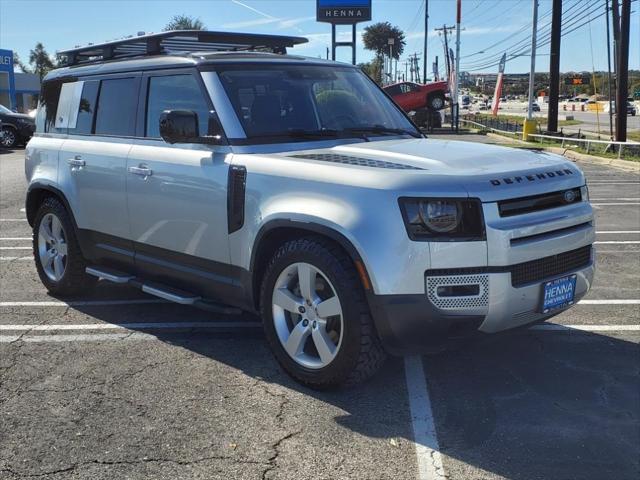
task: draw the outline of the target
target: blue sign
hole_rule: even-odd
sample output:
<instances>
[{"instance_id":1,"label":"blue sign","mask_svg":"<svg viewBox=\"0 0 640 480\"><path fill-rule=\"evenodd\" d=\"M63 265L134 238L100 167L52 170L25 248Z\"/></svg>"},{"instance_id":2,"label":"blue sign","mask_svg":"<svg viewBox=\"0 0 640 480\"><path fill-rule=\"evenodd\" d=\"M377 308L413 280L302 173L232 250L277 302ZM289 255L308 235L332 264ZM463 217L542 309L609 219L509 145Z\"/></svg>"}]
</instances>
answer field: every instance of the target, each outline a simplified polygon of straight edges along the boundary
<instances>
[{"instance_id":1,"label":"blue sign","mask_svg":"<svg viewBox=\"0 0 640 480\"><path fill-rule=\"evenodd\" d=\"M0 103L4 103L8 100L9 104L4 106L11 109L16 107L16 99L15 82L13 58L13 52L10 50L6 50L0 49L0 98L5 99Z\"/></svg>"},{"instance_id":2,"label":"blue sign","mask_svg":"<svg viewBox=\"0 0 640 480\"><path fill-rule=\"evenodd\" d=\"M372 0L317 0L317 21L322 22L326 22L336 24L353 24L371 20L371 6Z\"/></svg>"}]
</instances>

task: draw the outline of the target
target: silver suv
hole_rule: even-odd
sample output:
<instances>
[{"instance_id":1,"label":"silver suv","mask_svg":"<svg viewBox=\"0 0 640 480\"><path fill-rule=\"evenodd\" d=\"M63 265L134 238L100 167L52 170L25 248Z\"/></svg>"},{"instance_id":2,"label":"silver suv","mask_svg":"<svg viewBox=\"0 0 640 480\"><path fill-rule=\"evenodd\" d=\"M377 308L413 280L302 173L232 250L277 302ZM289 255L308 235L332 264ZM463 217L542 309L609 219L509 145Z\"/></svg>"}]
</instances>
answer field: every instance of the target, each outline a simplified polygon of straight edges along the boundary
<instances>
[{"instance_id":1,"label":"silver suv","mask_svg":"<svg viewBox=\"0 0 640 480\"><path fill-rule=\"evenodd\" d=\"M299 382L319 388L360 381L376 372L387 353L419 352L462 335L494 333L542 321L570 307L588 292L594 276L594 220L582 171L562 157L523 149L426 139L384 92L356 67L285 54L286 47L305 41L299 38L198 32L168 32L66 51L69 66L50 73L43 83L36 133L26 149L27 217L33 229L35 263L42 282L53 295L76 295L93 287L98 279L136 286L154 296L227 314L249 311L262 316L266 338L283 368ZM180 48L194 53L167 53Z\"/></svg>"}]
</instances>

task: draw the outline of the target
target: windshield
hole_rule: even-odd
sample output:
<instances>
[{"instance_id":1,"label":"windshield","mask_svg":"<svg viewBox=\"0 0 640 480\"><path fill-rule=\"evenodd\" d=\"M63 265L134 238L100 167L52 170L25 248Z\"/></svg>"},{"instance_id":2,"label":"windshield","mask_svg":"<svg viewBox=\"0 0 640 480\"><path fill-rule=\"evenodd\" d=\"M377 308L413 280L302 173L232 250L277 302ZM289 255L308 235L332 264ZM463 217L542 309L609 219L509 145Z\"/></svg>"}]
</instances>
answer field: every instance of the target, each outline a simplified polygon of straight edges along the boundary
<instances>
[{"instance_id":1,"label":"windshield","mask_svg":"<svg viewBox=\"0 0 640 480\"><path fill-rule=\"evenodd\" d=\"M0 104L0 113L9 114L13 113L13 112L4 106Z\"/></svg>"},{"instance_id":2,"label":"windshield","mask_svg":"<svg viewBox=\"0 0 640 480\"><path fill-rule=\"evenodd\" d=\"M403 135L421 136L411 123L374 83L359 70L355 68L300 65L252 65L225 66L217 70L219 77L248 138L257 142L269 139L277 141L289 141L293 138L322 139L329 137L352 137L366 138L370 136Z\"/></svg>"}]
</instances>

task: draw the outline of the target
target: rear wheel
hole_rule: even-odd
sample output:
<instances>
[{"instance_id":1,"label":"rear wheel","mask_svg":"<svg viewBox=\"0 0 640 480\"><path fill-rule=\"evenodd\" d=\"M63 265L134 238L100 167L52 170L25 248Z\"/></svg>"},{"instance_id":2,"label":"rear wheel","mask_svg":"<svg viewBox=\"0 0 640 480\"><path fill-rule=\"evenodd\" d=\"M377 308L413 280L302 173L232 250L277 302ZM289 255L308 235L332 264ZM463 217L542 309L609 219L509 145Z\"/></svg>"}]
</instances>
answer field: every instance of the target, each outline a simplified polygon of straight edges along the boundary
<instances>
[{"instance_id":1,"label":"rear wheel","mask_svg":"<svg viewBox=\"0 0 640 480\"><path fill-rule=\"evenodd\" d=\"M261 311L266 337L279 363L297 381L314 388L327 388L345 384L359 383L374 374L384 362L385 354L375 331L359 278L350 258L338 247L318 237L293 240L286 243L277 251L267 268L261 290Z\"/></svg>"},{"instance_id":2,"label":"rear wheel","mask_svg":"<svg viewBox=\"0 0 640 480\"><path fill-rule=\"evenodd\" d=\"M38 211L33 225L33 247L36 266L41 281L51 293L62 295L74 295L86 292L95 285L97 278L85 274L86 263L80 250L71 218L62 203L57 198L49 197L43 202Z\"/></svg>"},{"instance_id":3,"label":"rear wheel","mask_svg":"<svg viewBox=\"0 0 640 480\"><path fill-rule=\"evenodd\" d=\"M443 93L434 93L429 96L427 100L427 105L429 109L436 110L442 110L445 106L445 97Z\"/></svg>"}]
</instances>

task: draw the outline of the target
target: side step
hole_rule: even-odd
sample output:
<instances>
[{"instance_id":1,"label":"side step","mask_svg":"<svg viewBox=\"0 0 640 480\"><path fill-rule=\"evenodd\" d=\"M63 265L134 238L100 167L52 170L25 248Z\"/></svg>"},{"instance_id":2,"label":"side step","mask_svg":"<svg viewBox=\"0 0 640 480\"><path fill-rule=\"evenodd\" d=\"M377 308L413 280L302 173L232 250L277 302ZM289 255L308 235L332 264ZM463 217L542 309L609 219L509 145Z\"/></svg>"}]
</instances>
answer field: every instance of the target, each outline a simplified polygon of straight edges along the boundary
<instances>
[{"instance_id":1,"label":"side step","mask_svg":"<svg viewBox=\"0 0 640 480\"><path fill-rule=\"evenodd\" d=\"M238 315L242 314L242 310L238 308L217 303L193 294L164 285L153 283L145 283L140 279L132 275L113 269L101 266L97 267L86 267L86 273L93 276L112 282L119 284L129 284L139 287L143 292L178 304L194 306L208 311L230 315Z\"/></svg>"},{"instance_id":2,"label":"side step","mask_svg":"<svg viewBox=\"0 0 640 480\"><path fill-rule=\"evenodd\" d=\"M116 283L121 284L125 284L134 279L135 277L131 275L112 269L105 267L87 267L85 271L87 274Z\"/></svg>"},{"instance_id":3,"label":"side step","mask_svg":"<svg viewBox=\"0 0 640 480\"><path fill-rule=\"evenodd\" d=\"M155 284L142 284L142 291L144 292L172 302L184 305L192 305L201 300L201 297L193 295L189 293L168 287Z\"/></svg>"}]
</instances>

